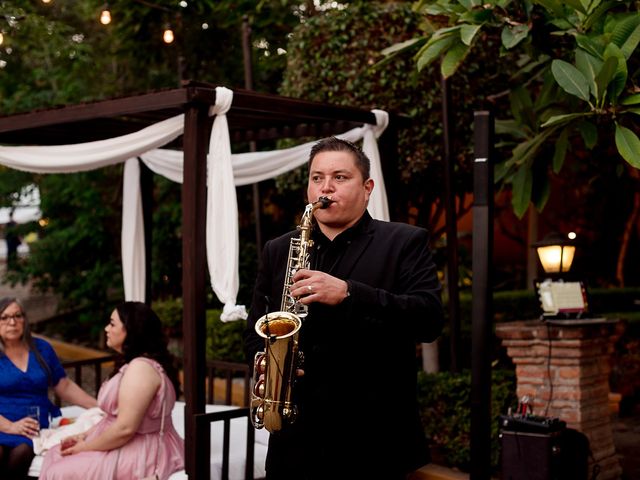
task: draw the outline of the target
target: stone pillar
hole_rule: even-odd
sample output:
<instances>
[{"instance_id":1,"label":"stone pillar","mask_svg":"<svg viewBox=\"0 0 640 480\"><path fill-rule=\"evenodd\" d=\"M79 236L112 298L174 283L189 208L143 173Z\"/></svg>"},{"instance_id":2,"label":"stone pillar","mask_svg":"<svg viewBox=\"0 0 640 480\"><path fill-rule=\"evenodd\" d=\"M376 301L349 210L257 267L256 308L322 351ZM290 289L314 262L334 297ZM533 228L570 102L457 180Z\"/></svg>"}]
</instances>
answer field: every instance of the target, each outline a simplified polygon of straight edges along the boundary
<instances>
[{"instance_id":1,"label":"stone pillar","mask_svg":"<svg viewBox=\"0 0 640 480\"><path fill-rule=\"evenodd\" d=\"M530 397L536 415L560 418L566 422L568 427L580 431L588 437L592 454L590 461L590 476L596 464L600 471L597 480L619 479L623 473L614 448L609 406L609 387L610 357L615 339L614 334L616 321L602 319L522 321L496 324L496 333L516 367L517 387L517 397L521 398L526 395Z\"/></svg>"}]
</instances>

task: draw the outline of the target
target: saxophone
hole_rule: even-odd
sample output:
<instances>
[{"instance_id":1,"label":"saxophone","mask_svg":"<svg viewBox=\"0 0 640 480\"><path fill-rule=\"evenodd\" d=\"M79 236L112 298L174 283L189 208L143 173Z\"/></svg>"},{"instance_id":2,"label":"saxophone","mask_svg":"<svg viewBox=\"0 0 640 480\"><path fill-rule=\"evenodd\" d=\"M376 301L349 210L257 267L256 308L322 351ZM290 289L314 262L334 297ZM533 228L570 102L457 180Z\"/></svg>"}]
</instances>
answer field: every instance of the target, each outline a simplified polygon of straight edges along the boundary
<instances>
[{"instance_id":1,"label":"saxophone","mask_svg":"<svg viewBox=\"0 0 640 480\"><path fill-rule=\"evenodd\" d=\"M293 277L298 270L309 268L310 250L313 245L311 235L313 214L315 210L327 208L333 201L327 197L319 197L318 201L310 203L306 207L299 226L300 236L291 238L281 305L281 311L269 313L258 319L255 326L256 333L265 339L265 350L256 354L254 361L253 385L251 399L251 422L256 429L265 428L272 433L281 430L285 424L293 423L297 416L297 408L292 401L292 389L297 369L302 361L302 353L298 348L298 338L303 319L308 313L308 306L303 304L290 293L293 282Z\"/></svg>"}]
</instances>

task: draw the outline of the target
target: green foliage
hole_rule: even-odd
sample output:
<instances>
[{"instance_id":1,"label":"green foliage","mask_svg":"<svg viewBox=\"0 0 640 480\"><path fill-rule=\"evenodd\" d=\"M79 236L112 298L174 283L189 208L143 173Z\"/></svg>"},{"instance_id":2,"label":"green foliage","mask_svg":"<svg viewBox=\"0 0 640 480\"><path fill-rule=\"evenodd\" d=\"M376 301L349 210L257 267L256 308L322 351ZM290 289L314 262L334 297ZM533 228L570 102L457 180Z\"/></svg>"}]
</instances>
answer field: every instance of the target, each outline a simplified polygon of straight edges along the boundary
<instances>
[{"instance_id":1,"label":"green foliage","mask_svg":"<svg viewBox=\"0 0 640 480\"><path fill-rule=\"evenodd\" d=\"M182 337L182 321L183 307L182 298L167 298L169 299L159 300L152 302L152 308L160 319L164 327L167 329L170 336Z\"/></svg>"},{"instance_id":2,"label":"green foliage","mask_svg":"<svg viewBox=\"0 0 640 480\"><path fill-rule=\"evenodd\" d=\"M456 467L464 471L469 471L470 464L471 394L471 375L468 370L458 374L443 372L431 374L419 372L419 389L418 396L420 404L422 423L435 455L442 458L434 458L435 461L441 460L451 467ZM498 420L500 414L506 414L509 407L515 406L517 400L515 396L516 385L514 372L509 370L494 370L492 374L491 391L491 465L496 473L499 460Z\"/></svg>"},{"instance_id":3,"label":"green foliage","mask_svg":"<svg viewBox=\"0 0 640 480\"><path fill-rule=\"evenodd\" d=\"M221 322L220 317L222 310L218 309L207 309L206 314L206 358L210 360L222 360L232 362L246 363L243 347L243 332L246 327L246 321ZM171 338L182 339L182 316L183 310L181 298L170 298L165 300L154 301L152 306L166 328Z\"/></svg>"},{"instance_id":4,"label":"green foliage","mask_svg":"<svg viewBox=\"0 0 640 480\"><path fill-rule=\"evenodd\" d=\"M152 255L152 263L151 268L152 282L151 287L154 297L159 299L177 297L181 296L182 269L181 226L182 222L181 185L157 175L153 177L154 186L153 195L153 202Z\"/></svg>"},{"instance_id":5,"label":"green foliage","mask_svg":"<svg viewBox=\"0 0 640 480\"><path fill-rule=\"evenodd\" d=\"M494 0L480 3L457 0L421 0L414 3L414 9L425 17L423 34L415 38L412 46L421 45L413 60L419 71L439 60L443 76L455 76L469 59L474 46L500 42L502 55L511 52L517 54L519 70L511 79L511 115L515 124L499 133L509 133L502 146L507 159L497 170L496 179L511 187L513 209L518 217L523 217L532 202L539 211L543 209L548 198L550 173L536 166L552 167L553 173L559 173L566 157L575 149L593 150L596 144L613 145L630 168L640 168L640 147L638 113L634 105L639 73L638 48L640 41L640 17L637 3L633 0L610 2L599 0L588 2L562 2L558 0L540 0L531 2ZM523 84L527 90L530 101L523 103L516 98L516 92ZM554 151L552 163L548 162L551 147ZM396 49L387 49L388 55L396 55ZM594 151L593 160L597 164L597 155Z\"/></svg>"},{"instance_id":6,"label":"green foliage","mask_svg":"<svg viewBox=\"0 0 640 480\"><path fill-rule=\"evenodd\" d=\"M120 184L121 168L112 167L90 172L71 175L47 175L39 178L41 197L41 208L48 223L38 232L40 238L30 245L31 253L28 261L23 265L23 272L33 279L34 286L44 291L52 290L60 294L60 309L93 307L95 312L103 312L106 307L122 297L122 278L118 255L114 255L120 248L120 224L117 220L120 216ZM96 315L103 323L102 316Z\"/></svg>"},{"instance_id":7,"label":"green foliage","mask_svg":"<svg viewBox=\"0 0 640 480\"><path fill-rule=\"evenodd\" d=\"M221 310L214 309L212 310L207 310L207 329L206 352L207 359L244 363L246 362L243 346L243 332L247 325L246 321L241 320L230 322L222 322L220 319Z\"/></svg>"},{"instance_id":8,"label":"green foliage","mask_svg":"<svg viewBox=\"0 0 640 480\"><path fill-rule=\"evenodd\" d=\"M341 105L383 109L409 116L410 122L394 124L400 129L396 161L384 166L387 189L395 208L391 218L429 226L435 239L442 233L435 228L442 208L444 177L443 164L441 79L438 71L430 66L424 68L421 75L413 67L413 59L407 52L408 44L420 31L420 16L413 12L409 4L401 2L353 2L342 10L333 10L309 19L294 30L288 48L288 65L280 93L289 96ZM507 75L491 67L487 69L488 59L496 54L495 48L490 47L478 52L452 83L452 124L456 130L452 150L457 152L461 159L471 154L471 125L473 121L473 107L482 102L491 86L506 83ZM471 165L467 162L457 162L454 178L456 195L461 196L470 189ZM279 180L283 187L302 189L305 176L303 172ZM384 63L382 51L390 45L401 45L396 50L395 63Z\"/></svg>"}]
</instances>

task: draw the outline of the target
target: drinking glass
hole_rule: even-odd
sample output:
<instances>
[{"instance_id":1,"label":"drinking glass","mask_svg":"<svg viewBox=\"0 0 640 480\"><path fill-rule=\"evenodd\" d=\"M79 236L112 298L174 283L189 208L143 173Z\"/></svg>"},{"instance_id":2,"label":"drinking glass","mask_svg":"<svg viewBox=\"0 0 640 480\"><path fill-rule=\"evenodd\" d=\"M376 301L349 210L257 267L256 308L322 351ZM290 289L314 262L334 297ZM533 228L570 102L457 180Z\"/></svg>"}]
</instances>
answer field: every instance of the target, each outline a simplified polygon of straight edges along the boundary
<instances>
[{"instance_id":1,"label":"drinking glass","mask_svg":"<svg viewBox=\"0 0 640 480\"><path fill-rule=\"evenodd\" d=\"M28 409L27 416L37 421L38 425L38 431L40 427L40 407L38 406L29 406Z\"/></svg>"}]
</instances>

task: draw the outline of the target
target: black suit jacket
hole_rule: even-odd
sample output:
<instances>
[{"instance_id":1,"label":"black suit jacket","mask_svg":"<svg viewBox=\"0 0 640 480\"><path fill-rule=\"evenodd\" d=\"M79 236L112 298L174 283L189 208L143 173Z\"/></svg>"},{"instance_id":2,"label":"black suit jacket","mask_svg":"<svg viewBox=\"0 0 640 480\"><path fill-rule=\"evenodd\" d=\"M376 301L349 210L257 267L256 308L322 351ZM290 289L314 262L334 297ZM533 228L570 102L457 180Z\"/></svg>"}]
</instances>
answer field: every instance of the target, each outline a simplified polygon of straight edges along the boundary
<instances>
[{"instance_id":1,"label":"black suit jacket","mask_svg":"<svg viewBox=\"0 0 640 480\"><path fill-rule=\"evenodd\" d=\"M352 282L351 295L338 306L311 304L300 333L300 345L304 355L304 376L296 382L295 399L301 415L292 426L271 436L267 464L269 478L340 478L335 472L342 472L345 478L356 478L364 474L385 480L396 478L428 462L428 452L418 414L416 394L417 359L416 343L434 341L442 333L443 317L439 284L426 230L404 224L373 220L366 211L361 220L353 227L337 237L334 242L342 242L344 253L335 264L323 267L332 275ZM286 270L290 239L298 233L292 232L265 244L244 340L248 356L252 360L254 352L264 349L264 341L254 331L255 321L268 311L279 311Z\"/></svg>"}]
</instances>

